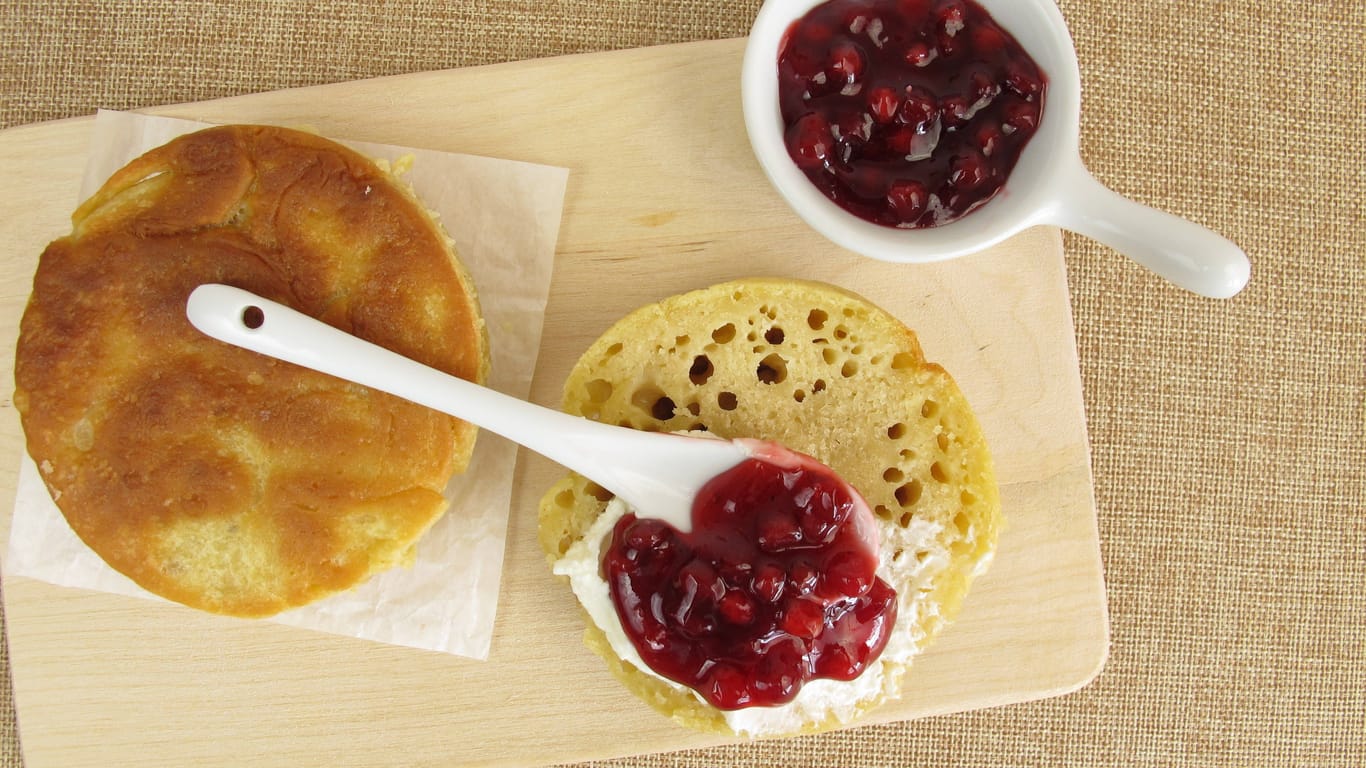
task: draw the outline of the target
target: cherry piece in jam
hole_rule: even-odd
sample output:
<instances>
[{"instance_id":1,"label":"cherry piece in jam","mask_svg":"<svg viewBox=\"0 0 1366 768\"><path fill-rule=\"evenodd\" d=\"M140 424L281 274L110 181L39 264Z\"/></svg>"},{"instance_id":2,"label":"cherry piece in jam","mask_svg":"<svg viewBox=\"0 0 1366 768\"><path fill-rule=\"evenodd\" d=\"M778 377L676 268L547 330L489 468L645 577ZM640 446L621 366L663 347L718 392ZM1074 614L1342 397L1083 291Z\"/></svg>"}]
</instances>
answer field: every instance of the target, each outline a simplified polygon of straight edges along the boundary
<instances>
[{"instance_id":1,"label":"cherry piece in jam","mask_svg":"<svg viewBox=\"0 0 1366 768\"><path fill-rule=\"evenodd\" d=\"M780 47L778 66L780 107L788 152L808 178L829 198L859 218L892 227L923 228L946 224L980 207L1000 190L1040 121L1047 79L1022 47L973 0L831 0L819 5L790 27Z\"/></svg>"},{"instance_id":2,"label":"cherry piece in jam","mask_svg":"<svg viewBox=\"0 0 1366 768\"><path fill-rule=\"evenodd\" d=\"M882 652L896 617L895 591L876 575L876 542L869 542L869 527L854 519L859 505L846 485L815 460L804 459L795 465L751 458L709 482L693 506L693 530L684 534L665 523L628 514L617 523L601 566L622 625L644 662L657 673L697 690L707 702L723 710L791 702L805 682L817 678L852 680Z\"/></svg>"}]
</instances>

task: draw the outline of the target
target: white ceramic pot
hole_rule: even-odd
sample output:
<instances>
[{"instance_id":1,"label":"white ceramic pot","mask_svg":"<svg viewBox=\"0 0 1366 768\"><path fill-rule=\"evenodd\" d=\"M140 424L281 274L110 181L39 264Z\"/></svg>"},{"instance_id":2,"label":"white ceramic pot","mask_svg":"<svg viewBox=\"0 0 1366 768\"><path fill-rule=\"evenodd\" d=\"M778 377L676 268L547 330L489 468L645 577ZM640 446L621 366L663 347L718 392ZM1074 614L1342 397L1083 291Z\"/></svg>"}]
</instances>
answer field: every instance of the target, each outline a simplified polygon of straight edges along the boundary
<instances>
[{"instance_id":1,"label":"white ceramic pot","mask_svg":"<svg viewBox=\"0 0 1366 768\"><path fill-rule=\"evenodd\" d=\"M995 20L1018 40L1049 80L1041 121L1001 190L985 205L950 223L923 229L897 229L869 222L843 210L818 190L789 157L783 138L785 129L779 110L777 66L780 44L790 25L823 0L766 0L755 20L744 56L741 84L746 129L758 160L776 189L806 222L838 245L873 258L894 262L921 263L952 258L982 250L1034 225L1053 225L1094 238L1110 246L1179 286L1208 297L1227 298L1237 294L1249 280L1250 264L1240 247L1198 224L1128 200L1098 182L1084 166L1079 155L1080 77L1075 51L1063 17L1052 0L977 0Z\"/></svg>"}]
</instances>

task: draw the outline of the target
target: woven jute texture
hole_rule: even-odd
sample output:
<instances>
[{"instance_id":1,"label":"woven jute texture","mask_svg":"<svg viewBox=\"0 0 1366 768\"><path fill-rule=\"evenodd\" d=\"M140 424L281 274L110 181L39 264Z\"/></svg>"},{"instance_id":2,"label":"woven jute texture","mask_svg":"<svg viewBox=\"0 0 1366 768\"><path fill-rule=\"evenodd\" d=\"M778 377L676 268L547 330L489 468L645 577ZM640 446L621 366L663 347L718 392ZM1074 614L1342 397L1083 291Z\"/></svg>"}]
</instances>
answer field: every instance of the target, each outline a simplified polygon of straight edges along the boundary
<instances>
[{"instance_id":1,"label":"woven jute texture","mask_svg":"<svg viewBox=\"0 0 1366 768\"><path fill-rule=\"evenodd\" d=\"M810 738L616 761L619 766L1366 766L1366 277L1366 54L1366 5L1359 0L1065 0L1060 4L1076 40L1084 80L1082 154L1094 173L1119 192L1215 228L1245 247L1255 264L1251 287L1230 302L1203 300L1171 287L1104 247L1072 235L1065 240L1084 387L1112 621L1113 653L1100 679L1078 693L1047 701ZM561 54L745 35L758 0L398 0L301 4L290 0L227 3L157 0L135 3L0 0L0 127L88 113L98 107L132 108L358 78ZM0 704L0 767L20 766L7 664Z\"/></svg>"}]
</instances>

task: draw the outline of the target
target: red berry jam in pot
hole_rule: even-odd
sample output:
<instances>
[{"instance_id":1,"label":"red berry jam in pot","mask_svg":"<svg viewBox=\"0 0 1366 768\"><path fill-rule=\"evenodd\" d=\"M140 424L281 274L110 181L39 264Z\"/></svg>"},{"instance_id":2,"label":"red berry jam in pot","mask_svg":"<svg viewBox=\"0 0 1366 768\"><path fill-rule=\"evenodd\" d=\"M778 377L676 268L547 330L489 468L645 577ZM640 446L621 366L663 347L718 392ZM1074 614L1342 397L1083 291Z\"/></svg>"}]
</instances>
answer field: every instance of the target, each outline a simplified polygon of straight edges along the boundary
<instances>
[{"instance_id":1,"label":"red berry jam in pot","mask_svg":"<svg viewBox=\"0 0 1366 768\"><path fill-rule=\"evenodd\" d=\"M707 702L723 710L791 702L805 682L816 678L852 680L882 652L896 617L895 591L876 574L876 532L857 519L854 493L824 466L806 459L797 465L751 458L709 482L693 506L693 530L684 534L665 523L628 514L618 521L601 565L621 624L644 662L658 674L695 689Z\"/></svg>"},{"instance_id":2,"label":"red berry jam in pot","mask_svg":"<svg viewBox=\"0 0 1366 768\"><path fill-rule=\"evenodd\" d=\"M1040 122L1047 79L1022 47L973 0L831 0L817 6L790 27L780 47L778 65L780 107L789 154L806 176L829 198L856 216L882 225L919 229L949 223L982 205L999 191Z\"/></svg>"}]
</instances>

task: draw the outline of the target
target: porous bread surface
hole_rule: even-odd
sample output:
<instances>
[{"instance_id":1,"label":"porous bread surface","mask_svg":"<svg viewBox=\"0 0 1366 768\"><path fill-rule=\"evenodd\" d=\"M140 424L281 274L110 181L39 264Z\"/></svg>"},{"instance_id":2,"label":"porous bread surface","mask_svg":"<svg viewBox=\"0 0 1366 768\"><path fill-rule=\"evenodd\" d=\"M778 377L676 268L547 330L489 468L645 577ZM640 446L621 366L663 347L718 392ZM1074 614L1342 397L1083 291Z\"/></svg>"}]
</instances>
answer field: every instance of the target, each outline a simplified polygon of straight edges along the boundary
<instances>
[{"instance_id":1,"label":"porous bread surface","mask_svg":"<svg viewBox=\"0 0 1366 768\"><path fill-rule=\"evenodd\" d=\"M880 573L898 592L897 632L918 652L954 617L971 582L991 559L1002 522L997 487L988 449L977 420L952 378L939 366L925 360L915 334L893 316L848 291L816 282L756 277L717 285L643 307L617 322L584 353L565 381L563 407L567 412L618 425L654 431L705 430L723 437L769 438L822 460L860 491L874 511L881 536ZM539 532L542 547L552 564L580 539L605 508L611 493L573 473L553 485L541 500ZM605 659L612 673L649 704L688 726L730 732L721 712L618 659L601 631L589 621L584 642ZM883 689L854 706L855 717L899 692L903 664L887 661ZM813 732L848 723L850 712L815 715L793 732Z\"/></svg>"},{"instance_id":2,"label":"porous bread surface","mask_svg":"<svg viewBox=\"0 0 1366 768\"><path fill-rule=\"evenodd\" d=\"M476 437L473 426L405 401L212 340L187 323L184 305L194 286L226 283L288 305L348 332L467 380L484 381L490 362L475 289L443 231L402 182L353 150L309 133L262 126L221 126L180 137L130 162L75 211L72 233L49 244L40 259L16 350L16 401L31 457L72 530L110 565L153 593L206 611L245 616L271 615L348 588L400 562L448 505L442 492L450 477L466 467Z\"/></svg>"}]
</instances>

